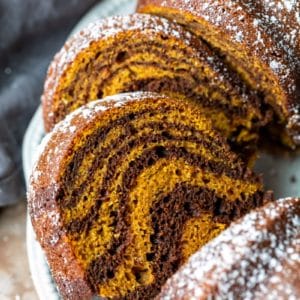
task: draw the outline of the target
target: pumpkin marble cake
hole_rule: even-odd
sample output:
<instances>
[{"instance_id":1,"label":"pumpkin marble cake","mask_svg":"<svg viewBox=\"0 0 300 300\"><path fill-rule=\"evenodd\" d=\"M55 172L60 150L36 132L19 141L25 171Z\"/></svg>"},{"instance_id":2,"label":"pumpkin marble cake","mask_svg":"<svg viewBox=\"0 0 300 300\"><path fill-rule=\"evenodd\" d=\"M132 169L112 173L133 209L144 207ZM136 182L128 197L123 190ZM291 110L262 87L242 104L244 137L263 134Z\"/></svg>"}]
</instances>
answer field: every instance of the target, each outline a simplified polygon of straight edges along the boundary
<instances>
[{"instance_id":1,"label":"pumpkin marble cake","mask_svg":"<svg viewBox=\"0 0 300 300\"><path fill-rule=\"evenodd\" d=\"M260 101L256 94L251 92L240 78L226 66L223 62L206 44L185 30L180 26L165 19L153 16L140 14L129 15L131 16L113 17L93 23L69 40L54 59L49 69L42 98L45 126L47 131L51 130L56 123L61 120L69 113L89 101L123 92L142 91L158 92L181 99L188 98L197 102L211 119L216 128L231 141L239 145L252 142L257 139L258 129L270 120L271 113L267 108L264 112L260 107Z\"/></svg>"},{"instance_id":2,"label":"pumpkin marble cake","mask_svg":"<svg viewBox=\"0 0 300 300\"><path fill-rule=\"evenodd\" d=\"M261 107L264 111L270 107L275 113L272 126L273 134L278 136L286 144L292 147L300 144L300 5L300 1L286 0L195 0L140 0L138 7L139 12L165 17L182 25L200 39L206 42L211 49L224 60L229 69L236 72L249 88L256 91L262 98Z\"/></svg>"},{"instance_id":3,"label":"pumpkin marble cake","mask_svg":"<svg viewBox=\"0 0 300 300\"><path fill-rule=\"evenodd\" d=\"M300 278L299 274L300 264L300 198L285 198L269 204L250 213L235 223L231 224L229 228L191 257L188 262L168 281L157 299L165 300L194 299L274 299L278 300L295 299L300 299Z\"/></svg>"},{"instance_id":4,"label":"pumpkin marble cake","mask_svg":"<svg viewBox=\"0 0 300 300\"><path fill-rule=\"evenodd\" d=\"M192 100L180 101L148 92L138 92L129 94L120 94L90 103L73 112L57 125L42 143L40 156L32 173L28 197L31 219L38 239L45 251L51 270L62 296L67 299L84 299L95 295L111 299L150 299L157 295L165 281L200 247L217 235L229 225L231 221L242 216L250 210L268 200L269 195L263 193L260 179L244 166L237 156L231 152L221 136L213 130L210 122Z\"/></svg>"}]
</instances>

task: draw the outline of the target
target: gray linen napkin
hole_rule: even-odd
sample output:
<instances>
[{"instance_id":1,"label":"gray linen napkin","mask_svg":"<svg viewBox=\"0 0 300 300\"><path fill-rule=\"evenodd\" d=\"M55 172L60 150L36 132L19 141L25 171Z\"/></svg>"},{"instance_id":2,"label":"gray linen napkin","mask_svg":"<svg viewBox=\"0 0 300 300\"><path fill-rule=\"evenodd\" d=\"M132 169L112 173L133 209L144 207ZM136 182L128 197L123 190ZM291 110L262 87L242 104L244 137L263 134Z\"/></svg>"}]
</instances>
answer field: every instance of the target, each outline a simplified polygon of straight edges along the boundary
<instances>
[{"instance_id":1,"label":"gray linen napkin","mask_svg":"<svg viewBox=\"0 0 300 300\"><path fill-rule=\"evenodd\" d=\"M24 181L22 177L21 160L21 151L22 139L28 123L39 103L47 68L54 55L62 46L70 31L79 19L97 0L71 0L67 1L57 0L0 0L0 206L12 204L23 198L24 192Z\"/></svg>"}]
</instances>

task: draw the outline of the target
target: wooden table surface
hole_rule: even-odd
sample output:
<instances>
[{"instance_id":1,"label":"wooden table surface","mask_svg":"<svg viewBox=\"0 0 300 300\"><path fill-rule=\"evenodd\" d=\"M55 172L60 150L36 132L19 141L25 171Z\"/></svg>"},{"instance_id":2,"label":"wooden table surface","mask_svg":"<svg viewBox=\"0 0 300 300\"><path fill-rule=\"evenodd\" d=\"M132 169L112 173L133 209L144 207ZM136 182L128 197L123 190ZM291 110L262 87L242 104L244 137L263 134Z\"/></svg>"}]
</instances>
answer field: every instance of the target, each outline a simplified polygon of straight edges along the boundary
<instances>
[{"instance_id":1,"label":"wooden table surface","mask_svg":"<svg viewBox=\"0 0 300 300\"><path fill-rule=\"evenodd\" d=\"M38 300L37 296L35 292L29 270L26 248L26 200L24 199L16 205L5 208L0 208L0 300Z\"/></svg>"}]
</instances>

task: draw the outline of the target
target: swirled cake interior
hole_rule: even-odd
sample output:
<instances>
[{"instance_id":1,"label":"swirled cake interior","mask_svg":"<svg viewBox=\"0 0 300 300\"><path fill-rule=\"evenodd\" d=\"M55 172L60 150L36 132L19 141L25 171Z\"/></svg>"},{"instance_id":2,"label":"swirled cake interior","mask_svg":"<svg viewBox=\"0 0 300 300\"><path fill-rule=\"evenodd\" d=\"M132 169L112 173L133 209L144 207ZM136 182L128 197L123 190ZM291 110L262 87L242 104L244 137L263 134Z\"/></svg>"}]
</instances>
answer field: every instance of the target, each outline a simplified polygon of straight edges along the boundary
<instances>
[{"instance_id":1,"label":"swirled cake interior","mask_svg":"<svg viewBox=\"0 0 300 300\"><path fill-rule=\"evenodd\" d=\"M267 115L260 110L259 103L256 95L249 90L241 79L225 65L221 59L203 42L179 26L170 22L165 19L152 16L135 14L129 17L114 17L105 22L100 22L82 32L69 41L57 56L52 65L48 75L50 81L53 77L56 81L55 85L46 84L44 95L44 116L47 130L69 113L89 101L123 92L141 91L149 91L162 93L180 99L192 99L204 108L207 114L213 121L214 125L229 139L239 144L248 142L257 138L258 128L266 121ZM73 51L77 54L70 62L66 59Z\"/></svg>"},{"instance_id":2,"label":"swirled cake interior","mask_svg":"<svg viewBox=\"0 0 300 300\"><path fill-rule=\"evenodd\" d=\"M62 221L67 232L67 238L77 259L85 272L86 279L94 292L102 297L132 299L148 299L156 295L164 282L196 250L221 232L234 219L242 215L262 201L261 183L231 152L220 136L211 129L211 124L192 102L182 102L157 96L157 98L131 101L100 113L102 103L95 105L94 110L99 111L99 116L91 119L88 126L77 134L72 149L65 158L60 187L55 201L60 207Z\"/></svg>"}]
</instances>

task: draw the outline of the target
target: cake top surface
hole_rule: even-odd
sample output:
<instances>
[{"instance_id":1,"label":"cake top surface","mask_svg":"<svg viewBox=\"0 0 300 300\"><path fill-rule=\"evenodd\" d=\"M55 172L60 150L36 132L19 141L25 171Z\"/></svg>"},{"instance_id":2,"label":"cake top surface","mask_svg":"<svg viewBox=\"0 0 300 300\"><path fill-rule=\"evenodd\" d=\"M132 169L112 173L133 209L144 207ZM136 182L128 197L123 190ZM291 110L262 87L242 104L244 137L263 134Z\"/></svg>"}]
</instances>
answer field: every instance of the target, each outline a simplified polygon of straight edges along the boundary
<instances>
[{"instance_id":1,"label":"cake top surface","mask_svg":"<svg viewBox=\"0 0 300 300\"><path fill-rule=\"evenodd\" d=\"M192 11L206 20L213 24L220 26L226 25L225 28L232 33L233 39L238 43L250 38L255 40L254 45L257 49L261 47L265 47L264 40L261 36L268 34L276 44L285 51L290 61L299 63L299 46L300 40L299 36L300 24L300 2L296 0L262 0L258 1L248 0L232 0L226 1L202 0L198 1L190 0L165 0L160 2L162 6L173 5L182 9ZM249 36L246 37L247 31L247 25L243 26L241 24L249 18L256 31L252 33L252 28L248 32ZM275 61L272 61L271 66L275 70L280 67ZM271 53L275 49L264 49ZM144 2L156 2L150 0Z\"/></svg>"},{"instance_id":2,"label":"cake top surface","mask_svg":"<svg viewBox=\"0 0 300 300\"><path fill-rule=\"evenodd\" d=\"M255 299L266 295L273 299L300 297L300 281L299 277L300 259L300 198L286 198L277 201L250 213L235 223L190 258L187 264L180 269L167 283L162 293L161 299L171 299L176 296L180 298L188 296L192 299L201 299L210 294L217 294L217 299L223 297L230 298L238 295L244 299Z\"/></svg>"},{"instance_id":3,"label":"cake top surface","mask_svg":"<svg viewBox=\"0 0 300 300\"><path fill-rule=\"evenodd\" d=\"M65 45L61 50L60 57L63 64L67 64L73 61L78 53L84 49L89 47L92 42L103 39L109 38L125 31L144 31L148 33L163 33L177 38L184 39L188 43L191 36L190 32L185 32L181 27L163 18L144 14L130 14L132 15L114 16L99 20L91 23L79 32L74 35Z\"/></svg>"}]
</instances>

